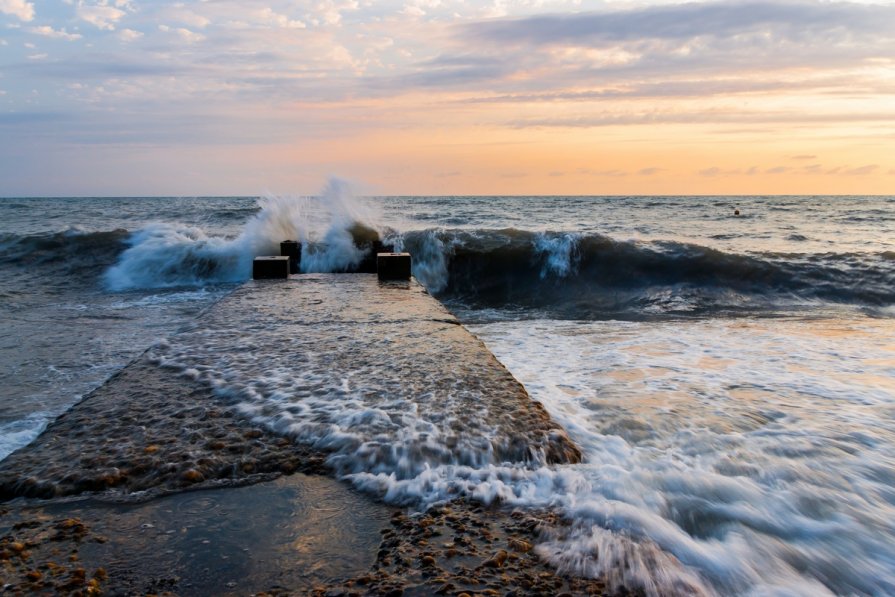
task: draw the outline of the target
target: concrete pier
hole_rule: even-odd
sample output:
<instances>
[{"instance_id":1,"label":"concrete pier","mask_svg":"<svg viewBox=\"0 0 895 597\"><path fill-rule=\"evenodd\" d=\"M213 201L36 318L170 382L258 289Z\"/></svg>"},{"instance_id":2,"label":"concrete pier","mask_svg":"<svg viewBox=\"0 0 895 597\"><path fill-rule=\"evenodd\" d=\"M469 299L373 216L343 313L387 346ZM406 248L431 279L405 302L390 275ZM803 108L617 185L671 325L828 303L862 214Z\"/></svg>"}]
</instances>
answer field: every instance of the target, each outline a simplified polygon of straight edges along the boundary
<instances>
[{"instance_id":1,"label":"concrete pier","mask_svg":"<svg viewBox=\"0 0 895 597\"><path fill-rule=\"evenodd\" d=\"M336 473L359 472L364 465L353 456L363 449L365 462L375 470L394 470L409 476L430 465L541 461L548 463L578 462L580 453L565 433L484 346L415 281L379 283L375 274L315 274L294 276L277 284L249 281L203 315L193 326L150 350L56 420L34 442L0 462L0 500L21 496L47 497L113 490L124 493L249 480L259 475L320 471L324 458ZM364 416L414 420L406 425L427 429L410 435L395 422L365 423ZM345 410L335 398L343 399L357 414L357 420L341 420ZM275 397L279 382L292 394L291 400ZM266 394L271 399L254 402L248 397Z\"/></svg>"},{"instance_id":2,"label":"concrete pier","mask_svg":"<svg viewBox=\"0 0 895 597\"><path fill-rule=\"evenodd\" d=\"M276 283L248 281L186 328L145 353L53 423L34 442L0 461L0 532L12 555L20 544L29 546L30 559L11 555L10 586L25 592L87 587L139 593L169 590L184 594L256 592L268 588L316 589L320 580L299 578L293 571L312 566L327 570L325 584L380 594L408 589L419 595L485 586L530 586L541 592L566 591L599 594L599 582L560 575L545 565L531 549L536 527L558 521L554 514L534 512L523 516L459 499L449 507L407 517L344 484L317 485L291 473L335 476L384 473L386 479L410 479L440 465L461 465L574 463L581 454L564 432L485 347L415 281L379 282L376 274L315 274L294 276ZM296 549L292 531L270 516L261 520L239 496L259 507L306 508L318 492L327 492L327 507L361 538L363 546L336 539ZM282 562L252 569L223 585L188 562L199 552L209 561L251 552L244 561ZM242 527L212 535L227 507L262 526L248 546ZM202 489L209 504L235 504L206 512L201 506L177 515L178 494L185 489ZM116 503L118 510L67 500L8 502L14 498L56 498L84 494ZM463 533L454 549L433 552L424 540L434 534ZM93 547L80 549L84 568L97 571L86 578L78 560L59 560L60 549L78 550L87 539ZM374 565L367 569L375 548L370 543L390 517L392 528L384 533ZM164 566L143 566L164 545ZM406 558L426 562L428 572L405 567ZM38 570L64 570L60 581ZM154 530L160 519L175 530ZM288 485L271 484L285 474ZM502 568L507 550L516 551ZM488 527L486 535L469 531ZM465 566L482 563L473 573Z\"/></svg>"}]
</instances>

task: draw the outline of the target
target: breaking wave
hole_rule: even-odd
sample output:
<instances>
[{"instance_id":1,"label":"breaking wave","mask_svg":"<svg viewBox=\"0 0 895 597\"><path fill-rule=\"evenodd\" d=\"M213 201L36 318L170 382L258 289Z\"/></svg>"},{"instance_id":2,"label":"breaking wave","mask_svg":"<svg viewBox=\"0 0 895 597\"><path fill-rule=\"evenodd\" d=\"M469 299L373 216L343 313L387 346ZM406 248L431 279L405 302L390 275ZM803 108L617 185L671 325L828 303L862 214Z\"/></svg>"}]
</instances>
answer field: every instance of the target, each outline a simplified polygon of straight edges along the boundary
<instances>
[{"instance_id":1,"label":"breaking wave","mask_svg":"<svg viewBox=\"0 0 895 597\"><path fill-rule=\"evenodd\" d=\"M114 263L125 247L129 232L123 229L95 232L72 228L64 231L39 234L22 235L8 234L0 236L0 265L48 270L54 273L74 277L86 275L96 275Z\"/></svg>"},{"instance_id":2,"label":"breaking wave","mask_svg":"<svg viewBox=\"0 0 895 597\"><path fill-rule=\"evenodd\" d=\"M491 309L529 312L564 319L604 319L731 311L754 311L802 304L831 303L885 309L895 303L895 261L891 252L865 253L732 253L696 244L668 241L624 241L595 233L537 232L515 229L429 229L399 232L380 224L378 214L354 198L349 185L333 179L318 198L272 197L262 198L237 236L215 236L196 226L173 223L152 223L132 232L121 229L93 232L74 229L48 234L0 237L0 264L51 271L79 283L100 281L110 291L208 286L248 280L255 255L279 254L279 242L293 238L303 243L302 272L354 271L370 254L370 243L381 238L387 245L412 253L414 277L454 308L465 310Z\"/></svg>"},{"instance_id":3,"label":"breaking wave","mask_svg":"<svg viewBox=\"0 0 895 597\"><path fill-rule=\"evenodd\" d=\"M749 255L729 253L699 245L676 242L649 242L619 241L604 235L554 232L537 233L514 229L496 230L430 230L408 233L395 241L414 256L414 275L431 290L453 305L470 308L513 308L549 312L552 316L595 320L627 313L696 313L715 310L767 308L795 302L814 301L877 306L895 303L895 267L888 253L761 254Z\"/></svg>"}]
</instances>

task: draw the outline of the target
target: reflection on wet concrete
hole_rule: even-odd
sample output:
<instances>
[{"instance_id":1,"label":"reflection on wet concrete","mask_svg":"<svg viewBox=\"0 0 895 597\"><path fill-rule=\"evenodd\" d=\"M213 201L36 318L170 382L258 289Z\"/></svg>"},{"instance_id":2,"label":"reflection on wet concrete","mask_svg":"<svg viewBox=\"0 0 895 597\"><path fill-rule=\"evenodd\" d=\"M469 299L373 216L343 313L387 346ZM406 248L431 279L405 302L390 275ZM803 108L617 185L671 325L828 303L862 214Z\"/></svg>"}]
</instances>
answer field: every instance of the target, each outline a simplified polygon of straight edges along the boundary
<instances>
[{"instance_id":1,"label":"reflection on wet concrete","mask_svg":"<svg viewBox=\"0 0 895 597\"><path fill-rule=\"evenodd\" d=\"M182 492L142 503L106 503L93 499L64 502L9 505L0 519L0 534L27 547L25 559L11 551L3 576L19 590L60 590L80 568L89 580L102 568L97 586L102 592L143 594L168 591L181 595L212 595L245 594L279 588L299 590L336 583L366 571L373 564L380 541L380 532L388 526L393 509L377 504L345 485L324 477L297 474L252 486ZM57 528L65 521L76 521L80 533L61 536Z\"/></svg>"}]
</instances>

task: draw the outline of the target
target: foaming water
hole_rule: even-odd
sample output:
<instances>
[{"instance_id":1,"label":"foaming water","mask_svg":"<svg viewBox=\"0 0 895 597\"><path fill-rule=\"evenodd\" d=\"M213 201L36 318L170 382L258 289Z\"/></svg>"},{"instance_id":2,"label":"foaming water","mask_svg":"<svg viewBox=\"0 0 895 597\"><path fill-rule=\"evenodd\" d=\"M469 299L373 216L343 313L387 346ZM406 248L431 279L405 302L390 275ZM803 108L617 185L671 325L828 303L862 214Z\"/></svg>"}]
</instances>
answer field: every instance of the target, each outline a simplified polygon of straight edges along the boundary
<instances>
[{"instance_id":1,"label":"foaming water","mask_svg":"<svg viewBox=\"0 0 895 597\"><path fill-rule=\"evenodd\" d=\"M279 314L289 291L268 289L265 300L277 325L252 316L246 321L223 316L154 349L163 365L207 384L253 419L295 440L331 451L329 463L338 475L392 503L421 508L460 496L518 507L559 509L571 524L544 537L537 551L560 569L607 578L611 583L653 594L885 594L895 590L891 561L895 558L895 381L895 324L889 320L780 317L639 322L509 321L470 327L564 427L584 453L583 464L547 465L543 458L509 458L492 447L500 434L492 412L463 388L441 387L450 375L427 376L424 372L449 366L462 380L476 377L439 357L445 339L431 330L400 334L401 349L392 352L392 325L413 326L390 318L360 327L345 309L364 313L363 301L351 308L332 304L333 318L304 313ZM302 287L318 285L323 293L332 285L308 279ZM271 345L292 347L287 351L267 349Z\"/></svg>"},{"instance_id":2,"label":"foaming water","mask_svg":"<svg viewBox=\"0 0 895 597\"><path fill-rule=\"evenodd\" d=\"M349 183L332 178L318 197L289 197L271 196L258 199L258 209L235 237L209 235L203 228L169 223L152 223L135 232L128 241L129 248L122 253L117 263L105 273L105 283L111 291L175 287L240 282L250 278L253 258L260 255L279 255L282 240L297 240L303 244L314 243L314 250L303 253L301 267L303 272L322 272L343 271L355 266L363 259L365 253L355 246L352 227L360 223L369 228L378 219L375 211L356 198Z\"/></svg>"},{"instance_id":3,"label":"foaming water","mask_svg":"<svg viewBox=\"0 0 895 597\"><path fill-rule=\"evenodd\" d=\"M50 422L123 367L161 337L173 332L227 292L228 288L212 287L182 291L157 290L152 292L113 294L81 289L76 295L69 286L63 296L51 284L42 295L27 286L27 279L18 278L28 292L26 301L16 297L0 304L0 312L4 333L0 339L0 443L0 459L34 439Z\"/></svg>"},{"instance_id":4,"label":"foaming water","mask_svg":"<svg viewBox=\"0 0 895 597\"><path fill-rule=\"evenodd\" d=\"M540 546L540 553L561 568L595 573L622 557L644 576L643 587L660 581L668 570L649 548L653 545L705 578L720 594L889 594L895 591L895 467L895 367L892 322L879 325L862 320L752 319L650 323L624 322L505 322L471 327L565 428L585 451L587 463L564 467L580 481L554 496L573 523L568 531Z\"/></svg>"},{"instance_id":5,"label":"foaming water","mask_svg":"<svg viewBox=\"0 0 895 597\"><path fill-rule=\"evenodd\" d=\"M28 442L53 418L161 337L169 336L250 275L252 256L278 253L280 240L309 242L301 264L304 272L343 271L363 257L354 245L357 222L414 255L414 276L467 321L495 322L472 327L584 450L585 464L549 467L537 455L525 462L502 458L481 440L497 433L486 412L462 399L427 412L419 397L394 401L395 383L365 394L357 388L366 371L344 379L310 375L301 365L321 361L320 347L264 365L270 330L220 329L203 351L182 350L172 363L284 435L335 450L333 469L358 486L397 503L422 507L460 495L523 507L558 507L572 524L544 538L538 553L561 568L589 574L651 594L895 594L893 408L895 287L895 199L887 197L401 197L358 200L342 182L334 181L317 197L0 200L0 313L6 334L0 346L0 456ZM376 338L385 356L390 339Z\"/></svg>"}]
</instances>

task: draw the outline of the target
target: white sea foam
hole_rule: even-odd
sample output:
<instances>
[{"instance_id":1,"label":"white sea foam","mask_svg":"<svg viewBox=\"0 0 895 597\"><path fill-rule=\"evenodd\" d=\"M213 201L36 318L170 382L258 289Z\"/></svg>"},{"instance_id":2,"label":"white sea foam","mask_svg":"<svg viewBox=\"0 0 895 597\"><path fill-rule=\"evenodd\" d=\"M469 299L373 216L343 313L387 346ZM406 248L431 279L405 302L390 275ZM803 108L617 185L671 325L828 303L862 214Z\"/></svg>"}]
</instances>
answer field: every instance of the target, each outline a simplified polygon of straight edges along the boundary
<instances>
[{"instance_id":1,"label":"white sea foam","mask_svg":"<svg viewBox=\"0 0 895 597\"><path fill-rule=\"evenodd\" d=\"M671 556L723 594L891 594L895 589L895 424L895 386L891 358L883 338L894 331L847 321L729 320L654 323L538 321L489 324L472 328L584 448L587 463L564 468L581 476L576 486L556 496L573 523L568 533L539 547L539 553L561 568L596 573L614 569L613 560L622 552L631 570L640 570L641 585L663 595L676 583L694 582L677 575L670 586L662 559ZM868 353L869 336L878 336L880 350Z\"/></svg>"},{"instance_id":2,"label":"white sea foam","mask_svg":"<svg viewBox=\"0 0 895 597\"><path fill-rule=\"evenodd\" d=\"M560 235L549 235L542 233L537 235L534 241L534 247L537 253L544 255L546 259L540 274L542 279L551 274L560 277L565 277L576 274L579 258L578 245L580 234L571 233Z\"/></svg>"},{"instance_id":3,"label":"white sea foam","mask_svg":"<svg viewBox=\"0 0 895 597\"><path fill-rule=\"evenodd\" d=\"M9 454L34 440L46 427L55 416L54 414L42 411L29 413L26 417L0 424L0 460L6 458Z\"/></svg>"},{"instance_id":4,"label":"white sea foam","mask_svg":"<svg viewBox=\"0 0 895 597\"><path fill-rule=\"evenodd\" d=\"M895 370L891 356L892 326L886 320L865 328L859 322L731 319L714 321L616 322L505 322L472 328L583 447L584 464L554 467L501 463L488 450L487 412L471 413L483 423L458 437L412 400L390 400L390 388L360 385L366 372L344 378L317 377L302 368L301 359L313 362L320 354L307 350L286 363L269 359L261 335L245 329L207 339L204 353L168 354L168 363L240 403L245 414L292 438L333 450L332 466L358 486L397 504L429 505L460 495L524 507L556 507L572 522L536 548L540 555L565 570L594 575L652 594L895 594ZM201 230L167 225L145 228L109 275L111 287L150 287L246 279L252 255L275 251L282 238L325 241L328 251L304 256L304 271L330 271L359 258L346 230L353 221L374 222L373 215L356 212L338 184L323 195L335 198L325 217L315 218L312 200L270 198L237 238L207 238ZM416 236L414 274L433 291L445 288L449 261L460 241L432 230ZM533 245L543 259L542 277L575 274L577 245L575 237L539 235ZM668 291L667 302L675 312L695 308L678 292ZM211 262L219 273L202 270Z\"/></svg>"},{"instance_id":5,"label":"white sea foam","mask_svg":"<svg viewBox=\"0 0 895 597\"><path fill-rule=\"evenodd\" d=\"M160 361L210 385L254 420L296 440L331 450L330 466L344 478L392 503L423 507L462 495L488 503L559 509L571 523L539 544L538 552L561 569L599 576L649 594L886 594L895 591L895 424L895 385L889 346L894 326L857 320L743 319L649 322L518 321L471 326L583 449L583 464L545 467L542 460L510 463L496 457L490 441L497 434L487 409L453 386L438 402L424 393L427 383L413 377L412 363L395 361L405 352L436 359L437 349L424 337L390 355L391 338L384 327L327 320L327 334L310 337L293 315L269 322L219 320L156 349ZM343 341L326 341L347 336L367 354L383 354L374 364L355 361ZM287 351L266 351L271 342L292 347Z\"/></svg>"},{"instance_id":6,"label":"white sea foam","mask_svg":"<svg viewBox=\"0 0 895 597\"><path fill-rule=\"evenodd\" d=\"M353 244L349 228L358 222L377 229L381 228L380 219L376 211L354 196L350 183L335 178L330 180L318 197L290 197L270 196L258 199L260 211L250 219L237 237L210 236L199 227L166 222L148 224L130 236L128 249L123 252L118 262L105 273L105 281L108 288L114 291L192 286L243 281L250 278L253 258L260 255L280 255L279 243L284 240L297 240L302 243L320 243L314 251L302 254L302 272L338 271L356 265L364 256Z\"/></svg>"},{"instance_id":7,"label":"white sea foam","mask_svg":"<svg viewBox=\"0 0 895 597\"><path fill-rule=\"evenodd\" d=\"M447 242L439 236L438 230L427 230L417 236L417 241L413 248L413 258L412 267L414 277L428 289L432 292L440 292L447 287L449 280L448 264L453 248L457 243L456 239ZM396 251L406 251L404 235L395 234L385 239L392 244Z\"/></svg>"}]
</instances>

